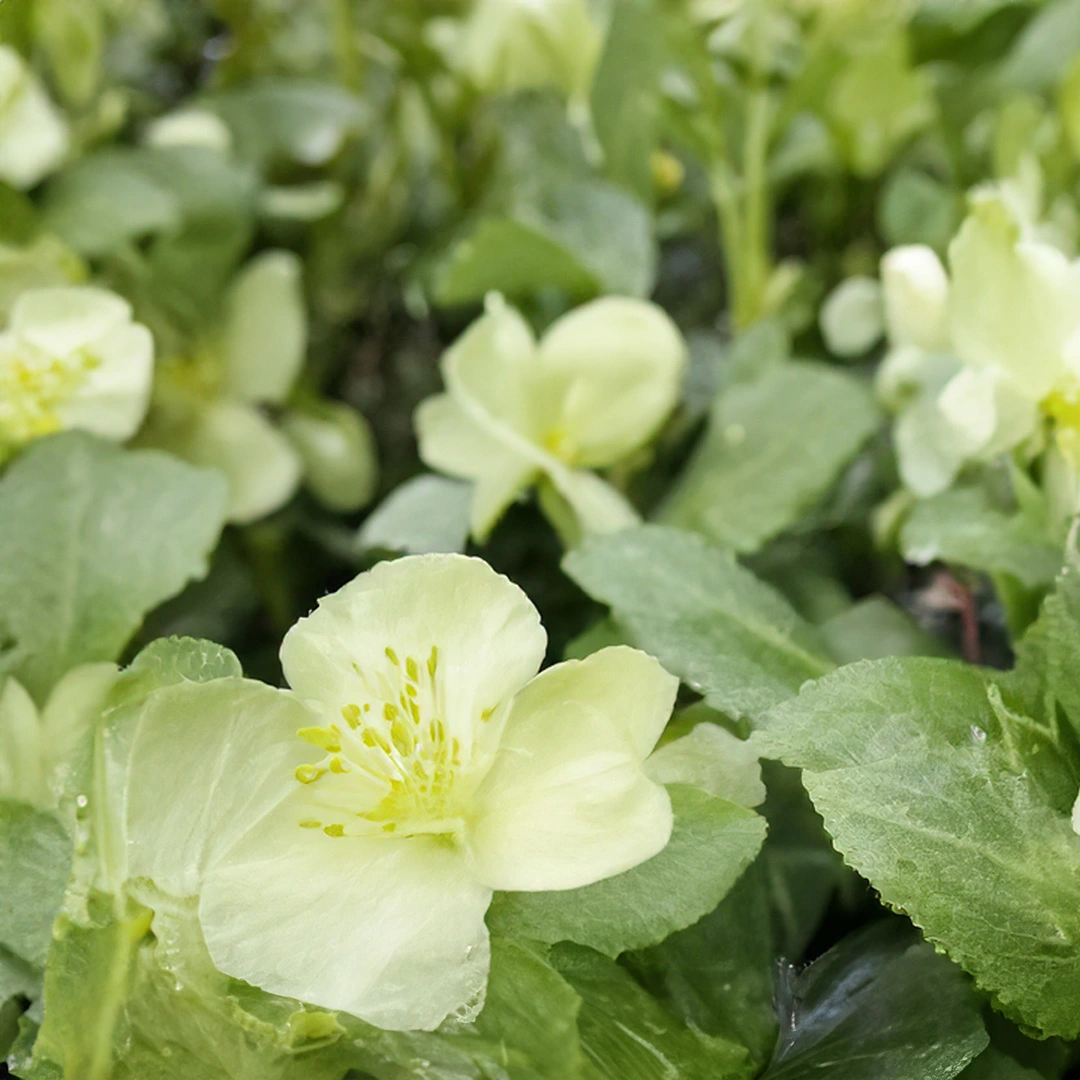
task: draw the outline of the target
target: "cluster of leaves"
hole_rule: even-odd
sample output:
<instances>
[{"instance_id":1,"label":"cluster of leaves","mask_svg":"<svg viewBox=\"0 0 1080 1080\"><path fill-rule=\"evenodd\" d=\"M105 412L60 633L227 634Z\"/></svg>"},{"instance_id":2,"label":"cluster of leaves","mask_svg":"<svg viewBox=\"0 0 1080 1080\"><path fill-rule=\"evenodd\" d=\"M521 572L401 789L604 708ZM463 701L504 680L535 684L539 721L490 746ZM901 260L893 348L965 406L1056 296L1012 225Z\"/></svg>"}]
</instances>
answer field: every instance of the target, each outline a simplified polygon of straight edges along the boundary
<instances>
[{"instance_id":1,"label":"cluster of leaves","mask_svg":"<svg viewBox=\"0 0 1080 1080\"><path fill-rule=\"evenodd\" d=\"M129 446L79 430L5 444L7 397L0 401L0 1051L23 1080L402 1080L803 1080L1062 1080L1080 1056L1080 841L1071 816L1080 788L1080 563L1075 544L1076 470L1054 447L1077 405L1063 390L1026 444L960 462L945 489L926 497L896 466L905 414L882 389L881 302L877 265L890 248L920 244L944 256L965 219L970 189L987 183L1023 220L1024 238L1072 259L1080 232L1080 2L1068 0L4 0L0 44L26 68L0 87L0 321L26 291L91 282L124 298L155 340L155 378L146 421ZM681 702L653 760L676 812L673 836L661 854L614 878L565 892L497 893L487 916L493 959L484 1010L431 1032L395 1032L267 993L216 970L191 909L125 874L125 768L136 724L156 691L246 674L280 685L280 638L327 591L393 555L469 550L520 584L544 615L552 661L624 642L649 652L683 682ZM688 344L685 377L664 425L629 433L622 456L583 463L604 473L581 499L618 500L619 529L595 529L566 493L554 450L477 530L474 484L423 470L413 423L417 406L443 389L440 360L494 291L517 309L539 339L587 301L614 296L659 305ZM10 335L0 332L0 394L15 399L22 367L6 382ZM269 302L247 309L261 267Z\"/></svg>"}]
</instances>

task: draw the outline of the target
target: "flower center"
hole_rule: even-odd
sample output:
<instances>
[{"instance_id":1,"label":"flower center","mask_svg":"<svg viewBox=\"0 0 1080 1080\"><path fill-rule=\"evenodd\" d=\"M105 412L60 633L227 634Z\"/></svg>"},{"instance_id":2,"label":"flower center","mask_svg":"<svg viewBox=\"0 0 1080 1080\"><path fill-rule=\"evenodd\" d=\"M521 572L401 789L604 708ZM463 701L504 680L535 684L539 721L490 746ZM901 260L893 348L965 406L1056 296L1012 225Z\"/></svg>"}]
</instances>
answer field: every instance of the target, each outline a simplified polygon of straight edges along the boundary
<instances>
[{"instance_id":1,"label":"flower center","mask_svg":"<svg viewBox=\"0 0 1080 1080\"><path fill-rule=\"evenodd\" d=\"M1075 383L1068 386L1057 389L1045 398L1041 404L1042 411L1055 421L1055 437L1060 451L1073 468L1080 469L1080 383Z\"/></svg>"},{"instance_id":2,"label":"flower center","mask_svg":"<svg viewBox=\"0 0 1080 1080\"><path fill-rule=\"evenodd\" d=\"M444 697L438 673L438 649L434 645L424 662L386 647L384 662L371 669L352 664L364 690L362 699L341 707L341 723L299 729L298 736L327 753L322 761L296 768L295 778L310 789L310 815L299 822L303 828L320 829L329 836L372 836L455 835L464 824L456 808L465 756L459 739L448 732Z\"/></svg>"},{"instance_id":3,"label":"flower center","mask_svg":"<svg viewBox=\"0 0 1080 1080\"><path fill-rule=\"evenodd\" d=\"M37 438L54 432L61 427L58 409L80 389L92 371L100 365L100 358L86 350L80 350L64 357L55 357L20 341L16 347L4 346L0 352L0 442L18 446Z\"/></svg>"}]
</instances>

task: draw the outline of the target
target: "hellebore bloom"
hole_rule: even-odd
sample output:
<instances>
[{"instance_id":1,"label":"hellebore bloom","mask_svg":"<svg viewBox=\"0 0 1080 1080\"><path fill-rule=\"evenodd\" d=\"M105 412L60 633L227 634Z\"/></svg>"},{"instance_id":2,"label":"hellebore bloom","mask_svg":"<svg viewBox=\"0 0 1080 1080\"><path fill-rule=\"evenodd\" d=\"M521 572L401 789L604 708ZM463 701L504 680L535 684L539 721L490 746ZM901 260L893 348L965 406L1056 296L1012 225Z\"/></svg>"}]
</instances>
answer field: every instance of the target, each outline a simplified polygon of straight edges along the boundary
<instances>
[{"instance_id":1,"label":"hellebore bloom","mask_svg":"<svg viewBox=\"0 0 1080 1080\"><path fill-rule=\"evenodd\" d=\"M135 434L147 410L153 374L153 339L147 328L132 321L130 304L109 291L86 286L33 289L22 293L15 302L7 331L0 333L0 460L34 439L62 430L81 429L119 442Z\"/></svg>"},{"instance_id":2,"label":"hellebore bloom","mask_svg":"<svg viewBox=\"0 0 1080 1080\"><path fill-rule=\"evenodd\" d=\"M269 991L349 1013L390 1029L434 1028L449 1015L470 1018L481 1008L490 959L485 914L494 890L555 890L579 887L624 871L660 852L670 837L672 814L668 794L642 770L670 715L678 682L642 651L617 646L537 674L547 641L537 612L525 594L479 559L435 554L380 564L326 599L286 635L280 655L291 692L236 678L165 689L152 694L133 737L127 793L129 872L178 897L198 896L198 916L212 959L222 971Z\"/></svg>"},{"instance_id":3,"label":"hellebore bloom","mask_svg":"<svg viewBox=\"0 0 1080 1080\"><path fill-rule=\"evenodd\" d=\"M604 32L595 19L586 0L479 0L461 30L461 37L454 50L474 84L484 92L507 93L549 86L557 87L573 104L586 104L603 45Z\"/></svg>"},{"instance_id":4,"label":"hellebore bloom","mask_svg":"<svg viewBox=\"0 0 1080 1080\"><path fill-rule=\"evenodd\" d=\"M224 474L230 489L229 520L241 524L251 523L283 507L306 479L320 500L335 510L354 510L369 500L374 490L375 454L366 419L346 405L326 405L311 413L291 413L286 406L303 365L307 347L307 316L302 287L300 259L288 251L268 251L252 259L237 275L225 299L224 317L189 358L162 365L147 441L200 466L216 468ZM266 410L282 410L284 423L279 426Z\"/></svg>"},{"instance_id":5,"label":"hellebore bloom","mask_svg":"<svg viewBox=\"0 0 1080 1080\"><path fill-rule=\"evenodd\" d=\"M471 524L473 535L482 541L514 499L540 480L542 493L553 491L570 506L583 532L614 531L635 524L638 516L618 491L588 470L612 466L648 443L676 404L687 353L681 334L667 315L652 303L622 298L604 298L582 306L556 321L539 342L522 316L495 293L488 298L486 311L445 354L441 364L447 391L420 404L415 417L421 456L431 468L475 482Z\"/></svg>"},{"instance_id":6,"label":"hellebore bloom","mask_svg":"<svg viewBox=\"0 0 1080 1080\"><path fill-rule=\"evenodd\" d=\"M31 188L61 164L68 150L69 133L66 119L49 98L44 88L19 54L11 46L0 45L0 180L20 189Z\"/></svg>"},{"instance_id":7,"label":"hellebore bloom","mask_svg":"<svg viewBox=\"0 0 1080 1080\"><path fill-rule=\"evenodd\" d=\"M1034 238L1002 192L984 190L973 197L971 211L949 249L949 275L929 247L896 248L884 257L882 269L886 322L891 349L879 373L878 388L883 399L899 413L895 433L901 474L908 488L923 498L947 489L966 462L985 461L1034 439L1048 421L1058 449L1074 470L1080 469L1080 267L1052 245Z\"/></svg>"}]
</instances>

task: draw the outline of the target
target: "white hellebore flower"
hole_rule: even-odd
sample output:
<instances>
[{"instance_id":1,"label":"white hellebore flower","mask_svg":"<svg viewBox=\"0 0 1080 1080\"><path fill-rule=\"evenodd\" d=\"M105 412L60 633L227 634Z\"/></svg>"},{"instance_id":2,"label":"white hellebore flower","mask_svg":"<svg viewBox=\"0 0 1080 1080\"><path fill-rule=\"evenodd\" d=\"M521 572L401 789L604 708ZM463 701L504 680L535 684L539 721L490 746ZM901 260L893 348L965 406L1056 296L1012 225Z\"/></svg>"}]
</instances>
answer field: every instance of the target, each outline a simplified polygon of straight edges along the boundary
<instances>
[{"instance_id":1,"label":"white hellebore flower","mask_svg":"<svg viewBox=\"0 0 1080 1080\"><path fill-rule=\"evenodd\" d=\"M907 486L922 498L946 490L966 462L988 460L1034 437L1046 417L1053 420L1058 447L1080 468L1080 267L1051 245L1032 238L1005 196L999 191L986 190L973 195L970 214L949 249L949 275L930 249L918 246L895 249L884 258L882 269L887 329L892 348L879 374L878 388L886 403L899 411L895 432L901 474Z\"/></svg>"},{"instance_id":2,"label":"white hellebore flower","mask_svg":"<svg viewBox=\"0 0 1080 1080\"><path fill-rule=\"evenodd\" d=\"M225 299L224 321L215 336L192 360L164 366L152 440L196 465L220 469L227 479L230 494L229 519L236 523L250 523L278 509L291 499L301 482L302 462L290 442L262 411L262 406L280 406L285 402L302 367L307 345L307 318L301 284L302 267L297 256L285 251L269 251L251 260L238 274Z\"/></svg>"},{"instance_id":3,"label":"white hellebore flower","mask_svg":"<svg viewBox=\"0 0 1080 1080\"><path fill-rule=\"evenodd\" d=\"M461 58L467 73L477 87L486 92L510 92L548 86L558 87L572 102L586 103L603 47L603 31L592 15L587 0L476 0L472 13L463 26L453 53Z\"/></svg>"},{"instance_id":4,"label":"white hellebore flower","mask_svg":"<svg viewBox=\"0 0 1080 1080\"><path fill-rule=\"evenodd\" d=\"M673 815L666 790L646 777L642 767L669 719L678 683L645 653L619 646L538 673L547 641L535 607L519 589L478 559L434 554L380 564L326 599L286 635L281 654L291 693L237 678L165 689L152 695L133 737L127 796L129 872L178 897L198 896L198 915L212 959L222 971L269 991L349 1013L388 1029L433 1029L449 1015L470 1018L481 1008L490 960L485 915L494 890L558 890L578 887L618 874L657 854L669 840Z\"/></svg>"},{"instance_id":5,"label":"white hellebore flower","mask_svg":"<svg viewBox=\"0 0 1080 1080\"><path fill-rule=\"evenodd\" d=\"M614 531L636 523L638 515L615 489L588 470L612 466L649 442L676 404L687 355L686 344L672 320L655 304L613 296L585 304L556 321L538 343L525 319L496 293L488 298L486 311L446 353L441 364L447 391L422 403L415 417L422 459L433 469L475 482L471 532L482 541L511 503L536 482L543 480L569 504L584 532Z\"/></svg>"},{"instance_id":6,"label":"white hellebore flower","mask_svg":"<svg viewBox=\"0 0 1080 1080\"><path fill-rule=\"evenodd\" d=\"M109 291L86 286L33 289L22 293L15 302L7 330L0 334L0 459L34 439L63 429L81 429L119 442L132 436L140 425L148 405L153 373L153 340L148 328L132 321L130 304Z\"/></svg>"},{"instance_id":7,"label":"white hellebore flower","mask_svg":"<svg viewBox=\"0 0 1080 1080\"><path fill-rule=\"evenodd\" d=\"M61 164L68 151L69 133L66 119L49 98L43 86L18 53L9 46L0 44L0 180L20 189L31 188Z\"/></svg>"}]
</instances>

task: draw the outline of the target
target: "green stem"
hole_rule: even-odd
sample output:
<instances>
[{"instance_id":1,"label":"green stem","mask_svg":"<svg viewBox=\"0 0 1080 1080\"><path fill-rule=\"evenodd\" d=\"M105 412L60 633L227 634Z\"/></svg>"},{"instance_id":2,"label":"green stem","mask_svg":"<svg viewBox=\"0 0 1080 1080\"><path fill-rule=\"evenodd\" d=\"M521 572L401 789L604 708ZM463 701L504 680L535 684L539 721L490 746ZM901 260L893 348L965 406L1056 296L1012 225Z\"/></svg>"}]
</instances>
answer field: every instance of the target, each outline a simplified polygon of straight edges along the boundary
<instances>
[{"instance_id":1,"label":"green stem","mask_svg":"<svg viewBox=\"0 0 1080 1080\"><path fill-rule=\"evenodd\" d=\"M354 90L359 90L363 83L364 60L358 47L357 32L353 19L350 0L327 0L329 10L328 14L331 28L338 71L342 84Z\"/></svg>"}]
</instances>

